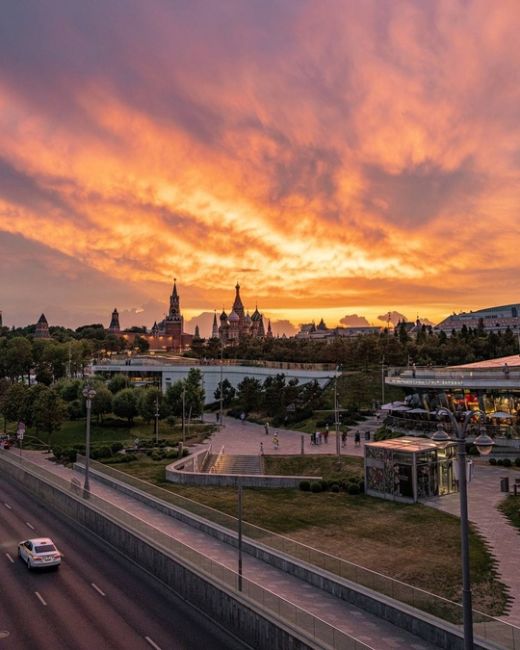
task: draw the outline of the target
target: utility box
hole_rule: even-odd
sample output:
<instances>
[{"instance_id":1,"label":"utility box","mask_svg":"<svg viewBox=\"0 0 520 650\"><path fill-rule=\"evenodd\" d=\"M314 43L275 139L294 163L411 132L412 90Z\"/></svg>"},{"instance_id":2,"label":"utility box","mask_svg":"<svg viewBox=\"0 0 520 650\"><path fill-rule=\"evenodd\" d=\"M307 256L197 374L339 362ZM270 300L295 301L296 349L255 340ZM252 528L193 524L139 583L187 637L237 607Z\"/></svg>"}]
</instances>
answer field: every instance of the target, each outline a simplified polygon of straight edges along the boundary
<instances>
[{"instance_id":1,"label":"utility box","mask_svg":"<svg viewBox=\"0 0 520 650\"><path fill-rule=\"evenodd\" d=\"M509 477L501 477L500 482L500 488L501 492L508 493L509 493Z\"/></svg>"}]
</instances>

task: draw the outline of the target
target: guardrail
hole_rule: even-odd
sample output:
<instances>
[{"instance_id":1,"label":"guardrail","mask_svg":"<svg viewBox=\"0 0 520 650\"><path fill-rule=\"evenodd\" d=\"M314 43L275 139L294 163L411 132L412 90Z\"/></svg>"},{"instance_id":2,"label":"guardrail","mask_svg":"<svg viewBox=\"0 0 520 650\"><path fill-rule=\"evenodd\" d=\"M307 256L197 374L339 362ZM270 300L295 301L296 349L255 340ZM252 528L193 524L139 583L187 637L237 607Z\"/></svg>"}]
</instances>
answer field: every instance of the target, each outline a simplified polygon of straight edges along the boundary
<instances>
[{"instance_id":1,"label":"guardrail","mask_svg":"<svg viewBox=\"0 0 520 650\"><path fill-rule=\"evenodd\" d=\"M426 591L311 547L302 543L249 523L243 521L242 526L243 535L251 540L260 542L264 545L379 593L450 623L461 624L463 619L462 605ZM94 469L189 512L235 532L239 529L237 518L137 478L91 459L90 465ZM483 640L498 644L499 648L506 648L510 650L520 650L520 628L507 623L477 610L473 610L475 629L475 635Z\"/></svg>"},{"instance_id":2,"label":"guardrail","mask_svg":"<svg viewBox=\"0 0 520 650\"><path fill-rule=\"evenodd\" d=\"M238 590L238 573L200 553L186 544L174 539L156 528L90 492L87 500L81 497L82 491L78 489L77 483L63 479L55 474L29 461L25 457L22 462L18 457L0 454L0 463L5 462L40 479L46 483L66 493L71 497L79 499L131 532L136 532L149 544L174 556L175 560L186 566L193 572L239 596L245 598L250 604L294 631L296 637L301 636L302 630L320 648L335 650L375 650L374 648L324 621L310 612L298 606L242 576L242 590Z\"/></svg>"}]
</instances>

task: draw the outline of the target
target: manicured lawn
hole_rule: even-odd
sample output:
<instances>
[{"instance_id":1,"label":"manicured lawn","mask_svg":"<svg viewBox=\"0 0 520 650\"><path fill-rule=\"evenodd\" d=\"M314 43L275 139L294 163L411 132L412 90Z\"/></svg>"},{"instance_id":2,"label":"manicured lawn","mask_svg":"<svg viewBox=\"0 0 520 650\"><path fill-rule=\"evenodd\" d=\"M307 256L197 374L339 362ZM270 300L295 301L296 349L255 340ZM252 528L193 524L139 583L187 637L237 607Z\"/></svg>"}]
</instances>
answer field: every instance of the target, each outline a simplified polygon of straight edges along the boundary
<instances>
[{"instance_id":1,"label":"manicured lawn","mask_svg":"<svg viewBox=\"0 0 520 650\"><path fill-rule=\"evenodd\" d=\"M520 497L508 496L503 500L499 506L499 508L503 513L511 522L515 526L520 529Z\"/></svg>"},{"instance_id":2,"label":"manicured lawn","mask_svg":"<svg viewBox=\"0 0 520 650\"><path fill-rule=\"evenodd\" d=\"M329 480L345 480L351 477L363 480L363 458L343 456L338 460L335 456L308 455L303 456L265 456L265 461L266 473L274 475L313 476L320 476L324 479Z\"/></svg>"},{"instance_id":3,"label":"manicured lawn","mask_svg":"<svg viewBox=\"0 0 520 650\"><path fill-rule=\"evenodd\" d=\"M288 489L245 489L243 503L244 520L266 529L292 538L310 546L453 600L460 601L460 531L458 518L422 505L403 505L369 497L326 492L316 494ZM117 468L181 495L236 517L237 503L236 490L229 488L175 486L164 482L164 467L169 461L152 461L149 457ZM471 533L471 565L475 608L496 615L502 614L506 603L505 586L497 579L491 556L481 538L477 534ZM285 467L290 474L293 470L292 461L283 457L267 461L277 468ZM359 471L359 459L345 459L347 471ZM295 463L308 463L307 471L313 471L313 457L293 459ZM320 470L324 475L329 470L322 464Z\"/></svg>"},{"instance_id":4,"label":"manicured lawn","mask_svg":"<svg viewBox=\"0 0 520 650\"><path fill-rule=\"evenodd\" d=\"M129 427L127 421L113 416L106 418L102 424L93 419L91 423L91 440L93 445L104 445L119 441L126 446L132 445L135 439L146 440L154 440L153 423L145 423L140 418L136 418L134 425ZM85 419L80 420L65 421L59 430L53 433L51 439L51 445L63 448L85 443ZM186 427L186 440L191 443L200 442L205 439L214 428L214 425L196 423ZM180 424L172 425L166 422L159 422L159 438L168 440L172 446L182 440L182 428ZM40 448L42 444L47 445L48 438L46 433L37 433L28 428L23 444L27 448Z\"/></svg>"}]
</instances>

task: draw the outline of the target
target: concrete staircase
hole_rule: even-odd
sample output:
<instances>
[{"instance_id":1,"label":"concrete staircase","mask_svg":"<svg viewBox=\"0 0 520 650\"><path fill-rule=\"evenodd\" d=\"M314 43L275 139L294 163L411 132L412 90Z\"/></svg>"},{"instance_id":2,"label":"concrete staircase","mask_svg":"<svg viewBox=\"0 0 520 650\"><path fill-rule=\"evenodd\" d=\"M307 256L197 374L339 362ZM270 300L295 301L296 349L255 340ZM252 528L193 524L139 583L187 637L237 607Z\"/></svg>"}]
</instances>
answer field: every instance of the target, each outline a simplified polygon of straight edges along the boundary
<instances>
[{"instance_id":1,"label":"concrete staircase","mask_svg":"<svg viewBox=\"0 0 520 650\"><path fill-rule=\"evenodd\" d=\"M239 456L222 454L215 457L215 461L208 470L212 473L223 474L243 474L248 475L263 474L262 460L259 455L243 455Z\"/></svg>"}]
</instances>

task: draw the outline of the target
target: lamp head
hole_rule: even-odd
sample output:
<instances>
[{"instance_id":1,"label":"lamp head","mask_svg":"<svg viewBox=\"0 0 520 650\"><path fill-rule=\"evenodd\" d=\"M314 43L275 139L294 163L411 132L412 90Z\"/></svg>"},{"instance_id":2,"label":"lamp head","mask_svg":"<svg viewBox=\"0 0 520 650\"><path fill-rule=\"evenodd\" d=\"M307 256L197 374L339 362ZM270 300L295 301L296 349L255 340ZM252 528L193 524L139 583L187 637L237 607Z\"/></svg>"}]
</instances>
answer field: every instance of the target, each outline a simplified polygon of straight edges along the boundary
<instances>
[{"instance_id":1,"label":"lamp head","mask_svg":"<svg viewBox=\"0 0 520 650\"><path fill-rule=\"evenodd\" d=\"M450 443L451 439L447 432L444 429L443 425L440 422L437 426L437 431L432 435L432 439L440 449L446 449Z\"/></svg>"},{"instance_id":2,"label":"lamp head","mask_svg":"<svg viewBox=\"0 0 520 650\"><path fill-rule=\"evenodd\" d=\"M491 437L484 432L479 435L474 441L474 444L477 448L480 455L485 456L490 454L495 443Z\"/></svg>"}]
</instances>

